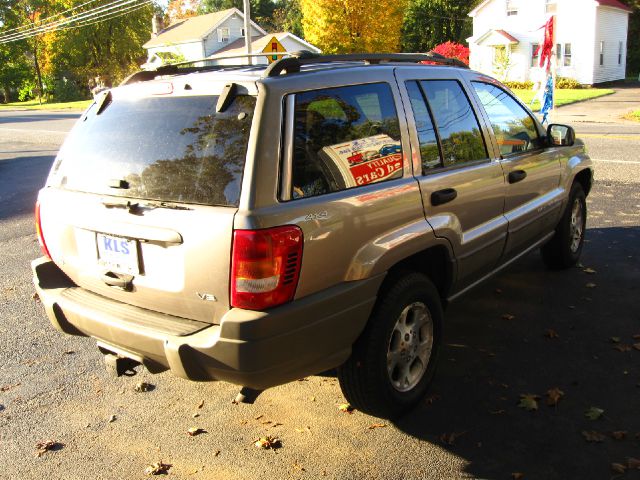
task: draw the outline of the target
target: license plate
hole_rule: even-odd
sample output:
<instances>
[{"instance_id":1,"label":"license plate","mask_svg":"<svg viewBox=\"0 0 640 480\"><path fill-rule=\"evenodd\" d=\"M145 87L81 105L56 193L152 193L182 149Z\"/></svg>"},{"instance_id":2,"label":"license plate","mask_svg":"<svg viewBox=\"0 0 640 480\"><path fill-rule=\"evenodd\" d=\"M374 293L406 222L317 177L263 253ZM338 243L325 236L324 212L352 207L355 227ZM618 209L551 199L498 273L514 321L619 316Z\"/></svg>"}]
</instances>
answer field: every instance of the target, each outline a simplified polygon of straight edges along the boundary
<instances>
[{"instance_id":1,"label":"license plate","mask_svg":"<svg viewBox=\"0 0 640 480\"><path fill-rule=\"evenodd\" d=\"M139 273L138 253L137 241L98 233L96 237L98 253L98 264L117 273L126 273L136 275Z\"/></svg>"}]
</instances>

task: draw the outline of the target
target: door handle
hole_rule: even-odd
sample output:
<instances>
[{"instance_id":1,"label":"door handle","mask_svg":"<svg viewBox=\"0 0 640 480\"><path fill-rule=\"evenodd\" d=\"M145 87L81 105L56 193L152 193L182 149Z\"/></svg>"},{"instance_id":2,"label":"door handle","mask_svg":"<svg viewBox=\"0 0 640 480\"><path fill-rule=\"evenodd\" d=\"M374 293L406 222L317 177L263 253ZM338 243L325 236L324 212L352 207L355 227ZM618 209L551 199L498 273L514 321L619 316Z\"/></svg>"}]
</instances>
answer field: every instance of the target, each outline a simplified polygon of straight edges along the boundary
<instances>
[{"instance_id":1,"label":"door handle","mask_svg":"<svg viewBox=\"0 0 640 480\"><path fill-rule=\"evenodd\" d=\"M457 191L451 187L446 189L436 191L431 194L431 202L433 206L437 206L453 201L457 196Z\"/></svg>"},{"instance_id":2,"label":"door handle","mask_svg":"<svg viewBox=\"0 0 640 480\"><path fill-rule=\"evenodd\" d=\"M101 279L107 285L120 288L126 291L132 291L132 282L134 277L132 275L124 274L119 274L109 271L102 275Z\"/></svg>"},{"instance_id":3,"label":"door handle","mask_svg":"<svg viewBox=\"0 0 640 480\"><path fill-rule=\"evenodd\" d=\"M511 172L510 172L508 176L508 180L510 184L516 183L521 181L525 179L527 175L527 172L523 170L515 170Z\"/></svg>"}]
</instances>

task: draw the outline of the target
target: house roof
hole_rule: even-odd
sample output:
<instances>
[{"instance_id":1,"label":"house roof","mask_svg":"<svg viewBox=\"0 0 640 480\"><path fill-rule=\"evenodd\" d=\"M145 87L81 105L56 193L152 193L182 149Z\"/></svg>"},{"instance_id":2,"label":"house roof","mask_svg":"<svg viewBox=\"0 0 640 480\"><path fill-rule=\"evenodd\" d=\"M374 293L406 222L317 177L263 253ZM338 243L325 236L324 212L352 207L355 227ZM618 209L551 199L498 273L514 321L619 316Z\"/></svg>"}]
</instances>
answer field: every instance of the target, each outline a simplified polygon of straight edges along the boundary
<instances>
[{"instance_id":1,"label":"house roof","mask_svg":"<svg viewBox=\"0 0 640 480\"><path fill-rule=\"evenodd\" d=\"M596 3L601 6L606 6L620 9L624 10L628 12L632 12L632 9L620 1L618 0L596 0ZM473 17L484 7L493 0L484 0L470 12L469 12L468 16Z\"/></svg>"},{"instance_id":2,"label":"house roof","mask_svg":"<svg viewBox=\"0 0 640 480\"><path fill-rule=\"evenodd\" d=\"M596 0L599 5L602 6L606 6L620 9L628 12L632 12L632 9L623 3L617 0Z\"/></svg>"},{"instance_id":3,"label":"house roof","mask_svg":"<svg viewBox=\"0 0 640 480\"><path fill-rule=\"evenodd\" d=\"M143 47L148 49L154 47L200 41L208 35L223 22L234 14L238 14L243 19L245 14L236 8L229 9L179 20L161 31L157 37L153 38L144 44ZM252 20L252 26L262 33L267 33Z\"/></svg>"},{"instance_id":4,"label":"house roof","mask_svg":"<svg viewBox=\"0 0 640 480\"><path fill-rule=\"evenodd\" d=\"M261 36L256 36L252 37L252 52L257 53L262 52L274 36L279 42L288 37L293 39L299 42L315 53L319 53L322 51L310 43L303 40L289 32L280 32L276 33L272 33ZM212 55L212 59L220 56L225 56L240 55L245 53L245 38L239 38L218 50Z\"/></svg>"},{"instance_id":5,"label":"house roof","mask_svg":"<svg viewBox=\"0 0 640 480\"><path fill-rule=\"evenodd\" d=\"M471 38L467 39L468 42L478 44L485 43L490 46L501 45L516 44L520 43L520 40L508 32L504 30L488 30L487 32L480 36L476 38Z\"/></svg>"}]
</instances>

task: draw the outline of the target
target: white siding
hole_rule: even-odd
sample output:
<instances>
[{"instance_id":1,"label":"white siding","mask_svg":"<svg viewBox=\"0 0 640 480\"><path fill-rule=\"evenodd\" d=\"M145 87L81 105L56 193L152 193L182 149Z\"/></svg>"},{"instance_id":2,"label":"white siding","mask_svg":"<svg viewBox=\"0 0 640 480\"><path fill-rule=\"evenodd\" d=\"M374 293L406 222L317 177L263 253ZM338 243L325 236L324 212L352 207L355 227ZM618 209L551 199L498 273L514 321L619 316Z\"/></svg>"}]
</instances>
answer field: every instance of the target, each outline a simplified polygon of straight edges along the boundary
<instances>
[{"instance_id":1,"label":"white siding","mask_svg":"<svg viewBox=\"0 0 640 480\"><path fill-rule=\"evenodd\" d=\"M597 10L596 32L592 50L595 62L594 63L593 73L594 83L598 83L623 79L625 78L626 65L626 46L628 26L628 13L617 9L599 6ZM600 66L600 42L604 40L604 64ZM618 64L618 56L619 42L623 42L623 52L621 64Z\"/></svg>"},{"instance_id":2,"label":"white siding","mask_svg":"<svg viewBox=\"0 0 640 480\"><path fill-rule=\"evenodd\" d=\"M198 42L187 43L152 47L148 49L148 58L151 58L153 54L160 52L170 52L184 56L185 60L195 60L204 58L202 42L198 40Z\"/></svg>"},{"instance_id":3,"label":"white siding","mask_svg":"<svg viewBox=\"0 0 640 480\"><path fill-rule=\"evenodd\" d=\"M235 40L242 37L241 33L244 26L244 22L243 18L236 14L233 15L217 27L205 38L204 43L205 56L209 56ZM229 40L226 42L218 42L218 28L229 28L230 32ZM263 34L256 29L256 28L252 26L252 36L258 36Z\"/></svg>"}]
</instances>

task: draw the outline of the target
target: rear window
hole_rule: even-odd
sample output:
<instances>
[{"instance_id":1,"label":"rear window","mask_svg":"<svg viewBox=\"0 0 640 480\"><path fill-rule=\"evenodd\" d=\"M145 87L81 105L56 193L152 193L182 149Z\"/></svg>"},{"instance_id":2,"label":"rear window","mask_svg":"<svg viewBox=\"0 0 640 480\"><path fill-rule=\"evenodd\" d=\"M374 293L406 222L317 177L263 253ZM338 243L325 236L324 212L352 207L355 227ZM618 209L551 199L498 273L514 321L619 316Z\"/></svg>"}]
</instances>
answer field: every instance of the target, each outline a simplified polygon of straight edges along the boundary
<instances>
[{"instance_id":1,"label":"rear window","mask_svg":"<svg viewBox=\"0 0 640 480\"><path fill-rule=\"evenodd\" d=\"M215 113L218 96L153 97L130 99L117 97L98 114L98 106L92 106L84 119L80 120L64 144L54 165L49 183L65 189L149 200L213 205L238 206L241 180L245 161L249 133L255 105L255 97L239 95L224 112ZM123 188L114 188L109 185L118 185Z\"/></svg>"}]
</instances>

